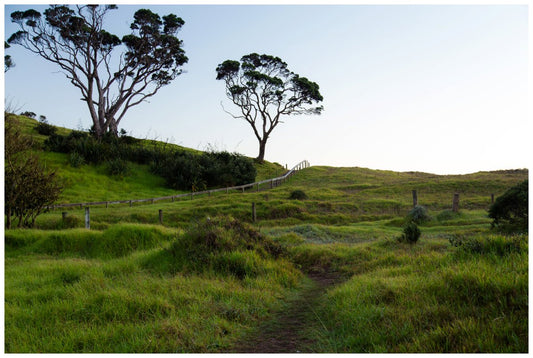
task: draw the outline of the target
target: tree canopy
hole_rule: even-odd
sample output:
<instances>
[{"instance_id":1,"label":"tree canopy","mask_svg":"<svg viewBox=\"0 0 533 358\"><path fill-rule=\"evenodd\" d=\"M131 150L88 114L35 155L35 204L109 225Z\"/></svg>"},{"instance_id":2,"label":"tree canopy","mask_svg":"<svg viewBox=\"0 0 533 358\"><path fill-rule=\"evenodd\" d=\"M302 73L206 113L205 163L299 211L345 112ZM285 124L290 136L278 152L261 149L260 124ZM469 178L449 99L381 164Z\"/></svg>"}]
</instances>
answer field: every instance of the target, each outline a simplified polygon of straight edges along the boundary
<instances>
[{"instance_id":1,"label":"tree canopy","mask_svg":"<svg viewBox=\"0 0 533 358\"><path fill-rule=\"evenodd\" d=\"M181 68L187 61L182 41L175 36L184 24L183 20L172 13L162 17L146 9L141 9L136 12L130 28L132 33L120 38L104 29L104 20L110 11L116 9L116 5L77 5L73 8L63 5L52 5L42 14L35 10L17 11L11 14L12 21L18 24L21 29L8 39L8 43L17 44L53 63L57 64L72 84L81 91L82 100L86 102L92 119L95 133L99 138L107 132L117 135L119 123L129 109L156 94L161 87L168 84L183 72ZM119 49L123 50L118 56L112 57Z\"/></svg>"},{"instance_id":2,"label":"tree canopy","mask_svg":"<svg viewBox=\"0 0 533 358\"><path fill-rule=\"evenodd\" d=\"M243 119L250 124L259 143L259 154L257 158L260 162L264 160L266 143L273 130L281 121L282 116L286 115L307 114L320 114L323 110L323 106L315 106L324 99L319 91L319 85L290 71L286 63L279 58L270 55L253 53L242 57L240 61L226 60L216 68L217 75L216 79L224 81L227 97L241 110L239 115L230 114L235 118Z\"/></svg>"}]
</instances>

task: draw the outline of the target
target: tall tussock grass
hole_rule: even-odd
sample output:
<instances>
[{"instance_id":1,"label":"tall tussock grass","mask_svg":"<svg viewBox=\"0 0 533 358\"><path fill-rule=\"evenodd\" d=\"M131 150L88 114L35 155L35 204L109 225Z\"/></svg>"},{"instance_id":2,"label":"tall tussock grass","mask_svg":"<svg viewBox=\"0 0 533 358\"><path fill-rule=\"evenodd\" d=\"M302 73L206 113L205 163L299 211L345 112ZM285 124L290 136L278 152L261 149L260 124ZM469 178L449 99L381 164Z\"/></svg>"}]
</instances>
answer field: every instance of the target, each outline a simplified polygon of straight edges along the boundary
<instances>
[{"instance_id":1,"label":"tall tussock grass","mask_svg":"<svg viewBox=\"0 0 533 358\"><path fill-rule=\"evenodd\" d=\"M275 277L287 287L295 287L301 278L300 272L285 258L286 253L283 247L251 226L232 217L220 216L203 220L195 224L167 248L155 253L145 263L145 267L160 273L173 273L182 272L190 274L204 273L210 275L229 275L241 280L263 276L270 276Z\"/></svg>"},{"instance_id":2,"label":"tall tussock grass","mask_svg":"<svg viewBox=\"0 0 533 358\"><path fill-rule=\"evenodd\" d=\"M359 265L366 267L344 284L328 292L317 311L325 325L324 331L318 333L318 351L337 352L457 353L476 352L489 353L506 352L523 353L528 352L528 255L527 236L484 235L468 238L444 251L436 246L420 244L413 247L391 241L384 245L378 243L366 246L345 247L351 254L343 253L347 259L360 258Z\"/></svg>"}]
</instances>

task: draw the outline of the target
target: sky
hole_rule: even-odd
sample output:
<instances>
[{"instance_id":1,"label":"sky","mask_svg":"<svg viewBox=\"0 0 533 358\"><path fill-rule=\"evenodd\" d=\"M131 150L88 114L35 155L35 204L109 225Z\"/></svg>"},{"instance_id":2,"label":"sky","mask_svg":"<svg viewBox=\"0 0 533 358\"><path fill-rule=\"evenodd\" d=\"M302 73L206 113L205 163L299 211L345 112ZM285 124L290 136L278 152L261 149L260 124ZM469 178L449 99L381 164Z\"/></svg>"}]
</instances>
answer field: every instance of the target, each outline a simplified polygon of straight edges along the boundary
<instances>
[{"instance_id":1,"label":"sky","mask_svg":"<svg viewBox=\"0 0 533 358\"><path fill-rule=\"evenodd\" d=\"M120 36L127 35L135 10L148 7L162 16L173 12L186 22L178 36L183 42L189 61L184 67L185 72L148 101L129 110L120 126L133 136L161 140L200 150L210 149L230 151L253 157L258 155L258 143L249 124L226 114L222 108L238 113L226 97L223 81L216 81L216 66L226 60L239 60L242 56L253 52L278 56L287 63L290 70L319 84L325 111L319 116L289 116L274 130L267 144L265 160L291 166L305 159L313 165L357 167L398 171L418 171L439 174L463 174L489 170L528 168L531 163L531 117L529 113L528 80L529 47L528 42L529 3L517 1L512 3L482 5L388 4L303 4L290 5L210 4L200 5L180 4L150 5L118 3L119 8L108 15L108 30ZM92 125L88 111L79 92L55 66L15 45L6 50L17 65L4 74L6 106L45 115L50 124L76 129L87 129ZM32 8L42 12L48 6L15 4L4 6L4 29L6 38L19 29L10 20L10 12Z\"/></svg>"}]
</instances>

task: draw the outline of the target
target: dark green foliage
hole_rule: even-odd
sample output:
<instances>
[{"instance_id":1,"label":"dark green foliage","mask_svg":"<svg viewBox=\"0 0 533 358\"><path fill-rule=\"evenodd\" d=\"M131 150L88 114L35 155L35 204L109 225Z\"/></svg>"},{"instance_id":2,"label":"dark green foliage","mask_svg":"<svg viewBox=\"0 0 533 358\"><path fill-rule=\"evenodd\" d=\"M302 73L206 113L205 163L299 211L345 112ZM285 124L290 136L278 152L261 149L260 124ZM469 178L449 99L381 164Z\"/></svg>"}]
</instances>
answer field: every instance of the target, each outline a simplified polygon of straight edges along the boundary
<instances>
[{"instance_id":1,"label":"dark green foliage","mask_svg":"<svg viewBox=\"0 0 533 358\"><path fill-rule=\"evenodd\" d=\"M418 205L411 209L407 216L407 221L410 221L415 223L419 225L423 223L431 220L431 218L428 213L427 209L423 206Z\"/></svg>"},{"instance_id":2,"label":"dark green foliage","mask_svg":"<svg viewBox=\"0 0 533 358\"><path fill-rule=\"evenodd\" d=\"M304 191L300 190L295 190L291 192L289 196L289 199L294 200L304 200L308 198Z\"/></svg>"},{"instance_id":3,"label":"dark green foliage","mask_svg":"<svg viewBox=\"0 0 533 358\"><path fill-rule=\"evenodd\" d=\"M405 225L403 229L402 236L397 239L399 240L397 241L411 244L415 244L418 240L421 235L421 232L416 223L411 221Z\"/></svg>"},{"instance_id":4,"label":"dark green foliage","mask_svg":"<svg viewBox=\"0 0 533 358\"><path fill-rule=\"evenodd\" d=\"M156 174L162 176L166 181L168 186L172 188L199 191L214 187L227 187L246 184L254 182L257 173L252 160L243 156L234 153L222 152L210 152L197 155L185 152L176 151L167 155L159 155L152 163L152 171Z\"/></svg>"},{"instance_id":5,"label":"dark green foliage","mask_svg":"<svg viewBox=\"0 0 533 358\"><path fill-rule=\"evenodd\" d=\"M496 198L494 203L489 210L489 217L493 219L492 227L502 231L513 232L528 232L528 179L516 185L509 189L502 195Z\"/></svg>"},{"instance_id":6,"label":"dark green foliage","mask_svg":"<svg viewBox=\"0 0 533 358\"><path fill-rule=\"evenodd\" d=\"M25 116L30 118L34 118L36 117L36 113L30 111L26 111L19 114L22 116Z\"/></svg>"},{"instance_id":7,"label":"dark green foliage","mask_svg":"<svg viewBox=\"0 0 533 358\"><path fill-rule=\"evenodd\" d=\"M56 127L48 123L46 119L45 118L41 118L35 128L39 134L49 136L57 131Z\"/></svg>"},{"instance_id":8,"label":"dark green foliage","mask_svg":"<svg viewBox=\"0 0 533 358\"><path fill-rule=\"evenodd\" d=\"M528 252L528 237L524 235L500 236L502 235L488 236L474 236L454 235L449 238L450 245L458 248L462 251L477 254L494 254L498 256L505 256L514 253Z\"/></svg>"},{"instance_id":9,"label":"dark green foliage","mask_svg":"<svg viewBox=\"0 0 533 358\"><path fill-rule=\"evenodd\" d=\"M107 173L112 176L124 177L125 176L129 173L129 168L128 164L125 160L118 158L114 159L112 159L108 161L107 160L106 169Z\"/></svg>"},{"instance_id":10,"label":"dark green foliage","mask_svg":"<svg viewBox=\"0 0 533 358\"><path fill-rule=\"evenodd\" d=\"M71 152L69 156L69 165L75 168L79 168L81 165L85 164L85 160L84 157L77 152Z\"/></svg>"},{"instance_id":11,"label":"dark green foliage","mask_svg":"<svg viewBox=\"0 0 533 358\"><path fill-rule=\"evenodd\" d=\"M85 163L97 164L106 163L108 174L122 176L127 174L127 161L142 164L149 164L153 173L164 178L168 187L180 190L202 191L208 188L237 186L254 182L257 172L252 160L236 153L222 152L207 152L200 155L187 152L183 150L169 149L164 146L145 146L137 139L123 135L118 138L108 135L99 140L89 135L85 132L73 131L65 137L57 134L50 135L45 142L45 146L48 150L65 153L71 153L71 165L75 167L80 164Z\"/></svg>"}]
</instances>

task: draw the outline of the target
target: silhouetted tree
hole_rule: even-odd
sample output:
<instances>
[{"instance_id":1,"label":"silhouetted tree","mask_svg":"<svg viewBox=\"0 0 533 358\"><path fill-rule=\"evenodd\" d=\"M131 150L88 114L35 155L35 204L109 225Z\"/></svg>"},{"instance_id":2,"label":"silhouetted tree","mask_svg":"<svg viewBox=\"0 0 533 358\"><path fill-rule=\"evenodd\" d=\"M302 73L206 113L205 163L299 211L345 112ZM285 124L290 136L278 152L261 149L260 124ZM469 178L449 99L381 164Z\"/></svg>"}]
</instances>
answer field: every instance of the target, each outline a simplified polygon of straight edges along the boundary
<instances>
[{"instance_id":1,"label":"silhouetted tree","mask_svg":"<svg viewBox=\"0 0 533 358\"><path fill-rule=\"evenodd\" d=\"M4 58L4 72L6 72L11 68L15 66L15 64L12 59L10 55L5 55ZM4 45L5 49L11 48L10 47L10 45L6 42L4 42Z\"/></svg>"},{"instance_id":2,"label":"silhouetted tree","mask_svg":"<svg viewBox=\"0 0 533 358\"><path fill-rule=\"evenodd\" d=\"M225 81L226 95L234 104L240 108L241 114L235 115L228 112L232 117L243 119L250 124L259 143L259 153L257 160L261 163L264 159L266 143L274 128L281 122L282 115L306 114L320 114L323 110L322 106L312 107L323 100L317 84L288 70L287 64L277 57L253 53L242 57L240 61L226 60L216 68L217 75L216 79Z\"/></svg>"},{"instance_id":3,"label":"silhouetted tree","mask_svg":"<svg viewBox=\"0 0 533 358\"><path fill-rule=\"evenodd\" d=\"M11 229L12 217L18 219L17 226L33 227L36 218L46 207L56 201L61 191L61 187L57 179L55 172L46 170L35 155L31 151L32 141L21 132L19 124L14 116L5 113L5 169L5 203L6 227Z\"/></svg>"},{"instance_id":4,"label":"silhouetted tree","mask_svg":"<svg viewBox=\"0 0 533 358\"><path fill-rule=\"evenodd\" d=\"M130 27L132 32L121 39L103 28L105 18L109 11L118 8L114 5L77 5L72 10L69 6L51 5L44 13L44 18L39 12L32 9L25 11L16 11L11 14L12 21L18 24L21 30L15 33L8 39L9 43L19 44L30 51L59 66L71 83L81 91L82 99L87 104L94 126L96 136L100 138L107 132L118 134L118 126L128 109L155 95L161 87L168 84L182 73L181 68L188 60L182 47L182 41L175 36L185 22L173 13L162 17L146 9L140 9L134 15L134 20ZM124 50L117 59L112 56L119 47Z\"/></svg>"}]
</instances>

